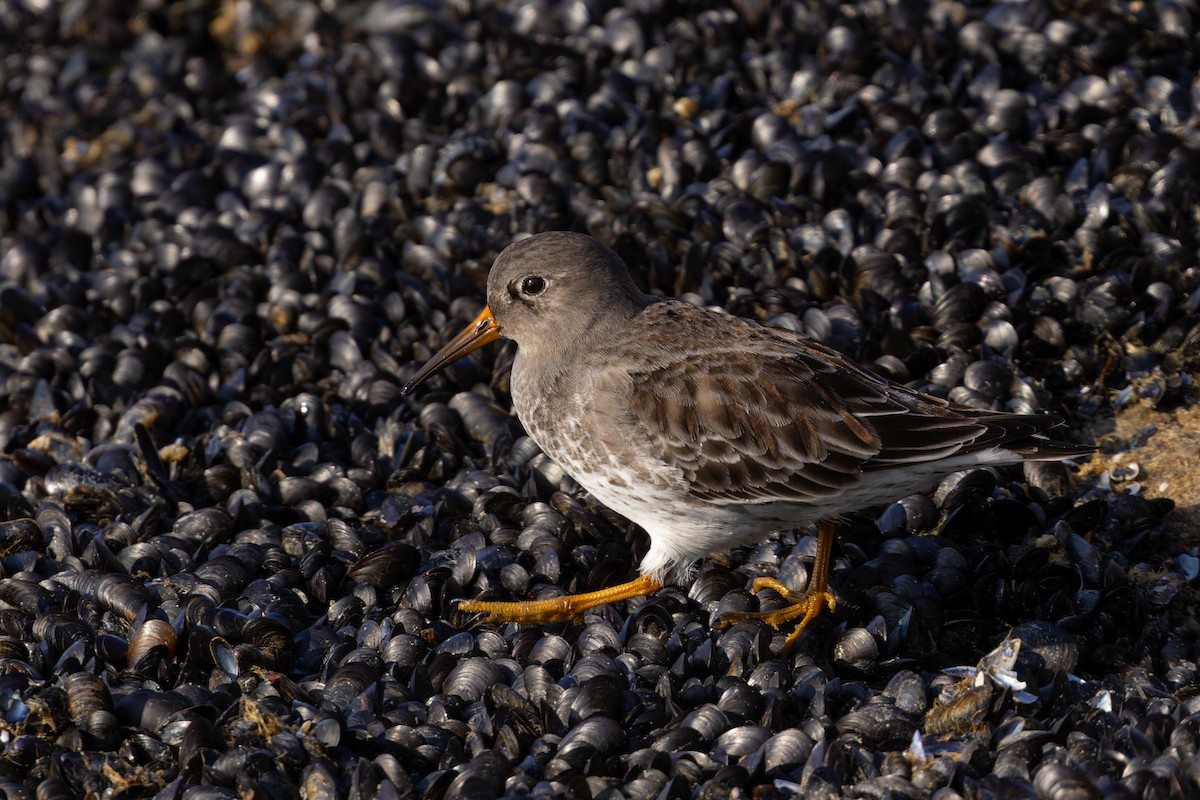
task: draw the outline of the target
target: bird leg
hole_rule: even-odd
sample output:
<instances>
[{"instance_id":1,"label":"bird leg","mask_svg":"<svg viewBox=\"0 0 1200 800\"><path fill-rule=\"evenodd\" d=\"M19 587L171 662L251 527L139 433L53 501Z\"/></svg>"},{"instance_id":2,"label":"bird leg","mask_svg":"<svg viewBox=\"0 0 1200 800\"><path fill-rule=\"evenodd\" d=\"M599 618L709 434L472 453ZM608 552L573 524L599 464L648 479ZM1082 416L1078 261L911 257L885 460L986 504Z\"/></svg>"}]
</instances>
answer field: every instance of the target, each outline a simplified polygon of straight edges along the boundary
<instances>
[{"instance_id":1,"label":"bird leg","mask_svg":"<svg viewBox=\"0 0 1200 800\"><path fill-rule=\"evenodd\" d=\"M827 607L830 611L834 610L836 603L834 596L828 589L828 575L836 523L832 520L822 520L818 526L818 542L813 572L806 593L802 595L797 594L775 578L757 577L751 586L755 592L765 589L773 589L788 601L791 605L769 612L729 612L722 614L716 625L723 628L746 619L760 620L776 629L798 617L803 617L786 639L781 652L785 655L790 652L796 641L809 624Z\"/></svg>"},{"instance_id":2,"label":"bird leg","mask_svg":"<svg viewBox=\"0 0 1200 800\"><path fill-rule=\"evenodd\" d=\"M541 600L508 602L472 600L458 600L458 610L470 614L480 613L485 615L483 621L490 622L541 623L571 621L587 610L603 605L650 594L663 586L660 582L644 574L633 581L596 591Z\"/></svg>"}]
</instances>

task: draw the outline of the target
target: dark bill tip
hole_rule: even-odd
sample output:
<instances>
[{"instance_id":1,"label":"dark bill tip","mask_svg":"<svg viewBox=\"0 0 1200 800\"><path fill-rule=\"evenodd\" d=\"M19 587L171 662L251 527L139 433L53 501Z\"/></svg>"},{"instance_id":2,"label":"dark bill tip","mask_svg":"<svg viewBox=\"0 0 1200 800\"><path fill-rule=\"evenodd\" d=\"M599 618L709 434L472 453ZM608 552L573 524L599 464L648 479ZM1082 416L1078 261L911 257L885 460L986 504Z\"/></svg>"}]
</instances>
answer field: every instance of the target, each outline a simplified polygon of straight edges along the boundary
<instances>
[{"instance_id":1,"label":"dark bill tip","mask_svg":"<svg viewBox=\"0 0 1200 800\"><path fill-rule=\"evenodd\" d=\"M451 363L484 345L501 338L500 330L489 307L485 307L475 320L442 348L427 362L423 365L413 377L401 390L401 396L407 396L429 377Z\"/></svg>"}]
</instances>

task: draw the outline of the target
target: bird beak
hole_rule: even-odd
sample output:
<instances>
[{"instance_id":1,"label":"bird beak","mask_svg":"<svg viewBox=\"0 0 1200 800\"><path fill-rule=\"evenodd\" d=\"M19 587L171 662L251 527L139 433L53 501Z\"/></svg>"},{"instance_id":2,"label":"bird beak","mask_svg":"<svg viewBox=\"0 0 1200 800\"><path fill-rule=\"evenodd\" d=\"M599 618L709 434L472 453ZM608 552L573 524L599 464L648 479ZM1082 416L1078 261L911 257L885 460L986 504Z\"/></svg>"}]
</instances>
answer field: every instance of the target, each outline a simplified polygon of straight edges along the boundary
<instances>
[{"instance_id":1,"label":"bird beak","mask_svg":"<svg viewBox=\"0 0 1200 800\"><path fill-rule=\"evenodd\" d=\"M501 338L502 334L490 308L486 306L474 321L437 352L413 377L402 389L401 395L406 396L433 374L449 364L482 346Z\"/></svg>"}]
</instances>

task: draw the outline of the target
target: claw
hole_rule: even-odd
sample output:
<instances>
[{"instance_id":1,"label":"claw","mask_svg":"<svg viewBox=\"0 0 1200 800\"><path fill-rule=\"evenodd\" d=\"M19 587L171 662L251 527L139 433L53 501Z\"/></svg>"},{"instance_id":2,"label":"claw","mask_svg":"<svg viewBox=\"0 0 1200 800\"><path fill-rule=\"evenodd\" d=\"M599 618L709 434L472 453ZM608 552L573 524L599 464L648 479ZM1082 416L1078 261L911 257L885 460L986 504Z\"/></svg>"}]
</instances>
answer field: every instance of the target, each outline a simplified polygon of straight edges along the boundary
<instances>
[{"instance_id":1,"label":"claw","mask_svg":"<svg viewBox=\"0 0 1200 800\"><path fill-rule=\"evenodd\" d=\"M775 578L762 576L755 579L752 585L753 591L772 590L781 595L790 604L782 608L765 612L726 612L715 623L716 627L724 628L743 620L760 620L776 630L800 616L800 621L788 635L780 654L787 656L806 627L826 609L833 611L837 604L833 594L828 591L827 572L835 524L829 521L823 521L820 526L816 566L808 593L798 594Z\"/></svg>"}]
</instances>

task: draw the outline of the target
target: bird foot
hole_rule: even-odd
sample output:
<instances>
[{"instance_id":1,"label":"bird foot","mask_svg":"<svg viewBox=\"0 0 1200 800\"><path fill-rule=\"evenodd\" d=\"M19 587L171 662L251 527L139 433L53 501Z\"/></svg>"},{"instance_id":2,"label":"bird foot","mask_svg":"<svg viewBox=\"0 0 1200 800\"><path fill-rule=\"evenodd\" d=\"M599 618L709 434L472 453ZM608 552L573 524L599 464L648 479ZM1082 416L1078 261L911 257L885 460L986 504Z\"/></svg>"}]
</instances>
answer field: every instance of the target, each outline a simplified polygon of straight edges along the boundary
<instances>
[{"instance_id":1,"label":"bird foot","mask_svg":"<svg viewBox=\"0 0 1200 800\"><path fill-rule=\"evenodd\" d=\"M484 622L544 623L572 621L589 609L624 600L647 595L661 588L661 583L647 576L642 576L630 582L592 592L558 597L544 600L505 602L498 601L458 600L458 611L470 614L482 614Z\"/></svg>"},{"instance_id":2,"label":"bird foot","mask_svg":"<svg viewBox=\"0 0 1200 800\"><path fill-rule=\"evenodd\" d=\"M827 608L832 612L837 605L834 595L827 591L816 591L803 595L796 593L776 579L767 577L755 578L752 588L755 592L766 589L775 591L791 604L782 608L765 612L727 612L721 615L714 625L719 628L725 628L744 620L759 620L777 629L798 617L802 617L800 621L790 633L785 641L781 654L787 655L807 626Z\"/></svg>"}]
</instances>

